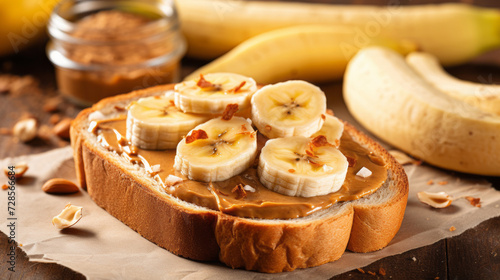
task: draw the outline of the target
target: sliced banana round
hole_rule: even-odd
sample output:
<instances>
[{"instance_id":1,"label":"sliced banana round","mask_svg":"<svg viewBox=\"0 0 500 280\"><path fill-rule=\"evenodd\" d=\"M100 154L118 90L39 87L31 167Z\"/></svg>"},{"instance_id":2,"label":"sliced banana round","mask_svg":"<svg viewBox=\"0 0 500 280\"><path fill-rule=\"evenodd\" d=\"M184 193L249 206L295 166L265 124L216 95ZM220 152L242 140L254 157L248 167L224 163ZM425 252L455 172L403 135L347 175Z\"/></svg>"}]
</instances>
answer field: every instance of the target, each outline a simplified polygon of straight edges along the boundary
<instances>
[{"instance_id":1,"label":"sliced banana round","mask_svg":"<svg viewBox=\"0 0 500 280\"><path fill-rule=\"evenodd\" d=\"M347 158L335 147L327 142L326 137L321 135L314 138L309 138L302 136L297 136L273 139L267 141L261 152L259 160L258 172L259 178L262 184L271 190L285 195L307 197L322 195L337 191L341 188L347 174L348 164Z\"/></svg>"},{"instance_id":2,"label":"sliced banana round","mask_svg":"<svg viewBox=\"0 0 500 280\"><path fill-rule=\"evenodd\" d=\"M139 148L152 150L169 149L175 148L180 140L192 129L197 125L208 120L210 116L195 114L185 113L175 107L173 92L170 92L164 95L142 98L131 103L128 108L126 136L128 141Z\"/></svg>"},{"instance_id":3,"label":"sliced banana round","mask_svg":"<svg viewBox=\"0 0 500 280\"><path fill-rule=\"evenodd\" d=\"M229 120L224 120L220 118L216 118L208 121L196 127L178 144L175 159L174 168L179 171L190 179L207 182L220 181L228 179L242 172L253 164L257 153L257 136L251 125L246 119L239 117L234 117Z\"/></svg>"},{"instance_id":4,"label":"sliced banana round","mask_svg":"<svg viewBox=\"0 0 500 280\"><path fill-rule=\"evenodd\" d=\"M324 135L329 143L334 144L337 148L340 144L340 140L342 136L344 128L344 123L337 118L331 115L326 114L324 122L320 130L312 135L311 137L315 137L317 136Z\"/></svg>"},{"instance_id":5,"label":"sliced banana round","mask_svg":"<svg viewBox=\"0 0 500 280\"><path fill-rule=\"evenodd\" d=\"M250 99L257 89L256 82L251 78L237 74L231 73L211 73L204 75L200 74L199 78L182 82L175 86L175 105L183 111L186 112L208 114L221 114L228 104L238 104L240 109L244 109L250 106Z\"/></svg>"},{"instance_id":6,"label":"sliced banana round","mask_svg":"<svg viewBox=\"0 0 500 280\"><path fill-rule=\"evenodd\" d=\"M305 81L289 81L266 86L256 92L252 98L252 120L260 132L269 138L274 138L292 136L304 136L308 137L321 129L324 120L321 116L325 114L326 108L326 99L325 95L321 89Z\"/></svg>"}]
</instances>

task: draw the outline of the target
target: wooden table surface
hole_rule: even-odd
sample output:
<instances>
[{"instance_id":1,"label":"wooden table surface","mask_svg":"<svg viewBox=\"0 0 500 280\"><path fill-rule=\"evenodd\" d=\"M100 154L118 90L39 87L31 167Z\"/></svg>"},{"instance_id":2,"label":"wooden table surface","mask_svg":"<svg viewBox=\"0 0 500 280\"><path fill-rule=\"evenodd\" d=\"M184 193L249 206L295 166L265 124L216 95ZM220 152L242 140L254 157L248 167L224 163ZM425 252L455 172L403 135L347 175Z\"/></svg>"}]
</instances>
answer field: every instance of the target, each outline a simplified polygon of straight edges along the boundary
<instances>
[{"instance_id":1,"label":"wooden table surface","mask_svg":"<svg viewBox=\"0 0 500 280\"><path fill-rule=\"evenodd\" d=\"M409 251L399 255L388 257L362 268L366 272L378 272L381 267L385 270L386 276L378 274L374 276L355 270L333 277L332 279L441 279L500 279L500 216L486 221L458 236L442 240L431 245ZM11 128L19 118L30 114L36 117L42 125L50 128L49 120L52 114L44 111L43 106L47 100L57 96L53 67L46 57L41 45L14 56L0 58L0 74L29 75L38 80L40 90L27 89L16 94L0 93L0 127ZM17 251L16 272L12 273L7 270L6 255L9 246L7 235L0 233L0 279L84 279L84 276L65 267L55 264L29 262L25 254L18 247ZM484 55L468 64L448 69L450 73L460 78L476 82L500 84L500 50ZM10 135L0 135L0 158L43 152L70 144L56 136L38 138L26 144L16 142ZM81 109L64 100L59 105L56 114L73 118ZM184 59L182 71L183 76L202 65L203 61ZM341 95L341 81L319 86L327 90L327 95ZM486 6L500 7L500 2L482 0L478 1L460 1ZM382 4L388 1L337 1L336 2L362 4ZM500 178L487 178L495 188L500 190ZM434 1L400 1L411 3L428 3ZM315 1L319 2L335 2L335 1Z\"/></svg>"}]
</instances>

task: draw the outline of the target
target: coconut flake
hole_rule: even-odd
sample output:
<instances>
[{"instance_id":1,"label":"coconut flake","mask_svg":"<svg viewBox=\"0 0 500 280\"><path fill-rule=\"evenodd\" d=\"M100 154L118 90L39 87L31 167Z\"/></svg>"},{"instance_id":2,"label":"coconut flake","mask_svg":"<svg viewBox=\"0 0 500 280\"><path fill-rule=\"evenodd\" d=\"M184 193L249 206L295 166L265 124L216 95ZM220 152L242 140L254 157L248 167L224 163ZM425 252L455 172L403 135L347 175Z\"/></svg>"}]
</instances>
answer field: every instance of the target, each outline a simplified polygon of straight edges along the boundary
<instances>
[{"instance_id":1,"label":"coconut flake","mask_svg":"<svg viewBox=\"0 0 500 280\"><path fill-rule=\"evenodd\" d=\"M165 184L168 186L172 186L176 184L180 183L184 180L182 178L172 175L168 175L168 176L165 180Z\"/></svg>"},{"instance_id":2,"label":"coconut flake","mask_svg":"<svg viewBox=\"0 0 500 280\"><path fill-rule=\"evenodd\" d=\"M367 168L366 167L362 167L356 174L356 175L361 177L366 178L372 175L372 171L371 171Z\"/></svg>"},{"instance_id":3,"label":"coconut flake","mask_svg":"<svg viewBox=\"0 0 500 280\"><path fill-rule=\"evenodd\" d=\"M160 164L156 164L156 165L151 166L151 170L153 173L157 173L161 171L161 169Z\"/></svg>"},{"instance_id":4,"label":"coconut flake","mask_svg":"<svg viewBox=\"0 0 500 280\"><path fill-rule=\"evenodd\" d=\"M245 191L254 192L257 190L249 185L245 185L243 188Z\"/></svg>"}]
</instances>

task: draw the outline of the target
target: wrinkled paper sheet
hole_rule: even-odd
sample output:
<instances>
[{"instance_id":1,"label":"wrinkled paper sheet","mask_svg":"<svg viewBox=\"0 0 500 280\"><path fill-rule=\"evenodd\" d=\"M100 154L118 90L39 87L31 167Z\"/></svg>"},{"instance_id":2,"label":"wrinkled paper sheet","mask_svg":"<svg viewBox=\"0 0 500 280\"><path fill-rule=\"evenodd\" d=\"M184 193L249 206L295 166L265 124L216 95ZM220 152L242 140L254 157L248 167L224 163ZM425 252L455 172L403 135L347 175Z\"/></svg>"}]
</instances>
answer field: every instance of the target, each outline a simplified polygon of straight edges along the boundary
<instances>
[{"instance_id":1,"label":"wrinkled paper sheet","mask_svg":"<svg viewBox=\"0 0 500 280\"><path fill-rule=\"evenodd\" d=\"M454 176L450 173L425 166L410 165L405 167L410 183L410 191L406 213L400 230L388 247L376 252L363 254L347 252L337 261L318 267L271 275L228 268L218 263L196 262L176 256L148 241L96 205L85 191L70 195L50 195L43 192L41 187L46 180L56 177L65 178L76 182L71 148L67 147L41 154L12 159L5 159L0 161L2 168L16 162L25 161L30 167L25 177L17 183L16 194L16 215L17 219L16 240L32 261L59 263L83 274L89 279L250 279L324 279L356 268L363 267L382 258L434 243L441 239L458 235L488 219L500 215L500 192L491 187L489 183L481 179L470 179ZM454 197L466 195L481 198L482 208L474 207L465 199L455 200L450 207L443 209L433 209L417 201L416 193L423 190L434 192L445 191ZM83 217L74 227L63 230L56 229L51 223L52 217L58 214L68 202L83 207ZM0 202L1 231L7 234L7 191L0 191ZM429 180L435 181L433 185L428 185ZM446 186L437 183L447 181ZM453 226L457 229L454 231L448 230Z\"/></svg>"}]
</instances>

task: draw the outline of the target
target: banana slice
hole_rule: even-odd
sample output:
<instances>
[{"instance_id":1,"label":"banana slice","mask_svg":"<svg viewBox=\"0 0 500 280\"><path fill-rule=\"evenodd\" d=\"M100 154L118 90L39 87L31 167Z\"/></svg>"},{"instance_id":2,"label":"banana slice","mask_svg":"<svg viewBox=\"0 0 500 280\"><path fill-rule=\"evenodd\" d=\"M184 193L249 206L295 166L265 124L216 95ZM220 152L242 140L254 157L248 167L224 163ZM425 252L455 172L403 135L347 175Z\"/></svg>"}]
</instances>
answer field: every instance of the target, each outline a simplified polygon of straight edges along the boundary
<instances>
[{"instance_id":1,"label":"banana slice","mask_svg":"<svg viewBox=\"0 0 500 280\"><path fill-rule=\"evenodd\" d=\"M334 146L328 143L325 136L321 135L314 138L309 138L302 136L297 136L268 140L261 152L259 160L258 173L261 183L271 190L285 195L292 196L310 197L327 194L339 190L344 182L347 172L348 166L348 162L345 156Z\"/></svg>"},{"instance_id":2,"label":"banana slice","mask_svg":"<svg viewBox=\"0 0 500 280\"><path fill-rule=\"evenodd\" d=\"M311 84L304 81L289 81L266 86L256 92L252 98L252 120L260 132L269 138L274 138L292 136L304 136L308 137L315 133L322 127L324 115L326 110L326 99L325 95L321 89Z\"/></svg>"},{"instance_id":3,"label":"banana slice","mask_svg":"<svg viewBox=\"0 0 500 280\"><path fill-rule=\"evenodd\" d=\"M157 96L142 98L137 101L131 103L128 108L128 114L126 123L127 127L126 138L134 145L140 148L145 149L157 150L162 149L171 149L175 148L180 140L192 129L197 125L208 120L209 116L185 113L176 108L174 104L174 97L172 91L162 96Z\"/></svg>"},{"instance_id":4,"label":"banana slice","mask_svg":"<svg viewBox=\"0 0 500 280\"><path fill-rule=\"evenodd\" d=\"M223 112L228 104L238 104L240 109L244 109L250 106L250 101L253 94L257 89L256 82L252 79L238 74L228 73L212 73L204 75L200 74L198 78L180 83L175 86L175 105L183 111L186 112L208 114L219 114Z\"/></svg>"},{"instance_id":5,"label":"banana slice","mask_svg":"<svg viewBox=\"0 0 500 280\"><path fill-rule=\"evenodd\" d=\"M257 153L257 138L256 133L250 124L246 119L239 117L234 117L229 120L224 120L220 118L213 119L196 127L178 144L175 159L174 168L180 171L190 179L207 182L216 181L222 181L241 173L252 165Z\"/></svg>"},{"instance_id":6,"label":"banana slice","mask_svg":"<svg viewBox=\"0 0 500 280\"><path fill-rule=\"evenodd\" d=\"M318 132L314 133L311 137L315 137L317 136L324 135L329 143L333 144L338 148L340 144L340 140L343 133L344 128L344 124L337 118L331 115L326 114L325 116L325 120L322 127Z\"/></svg>"}]
</instances>

